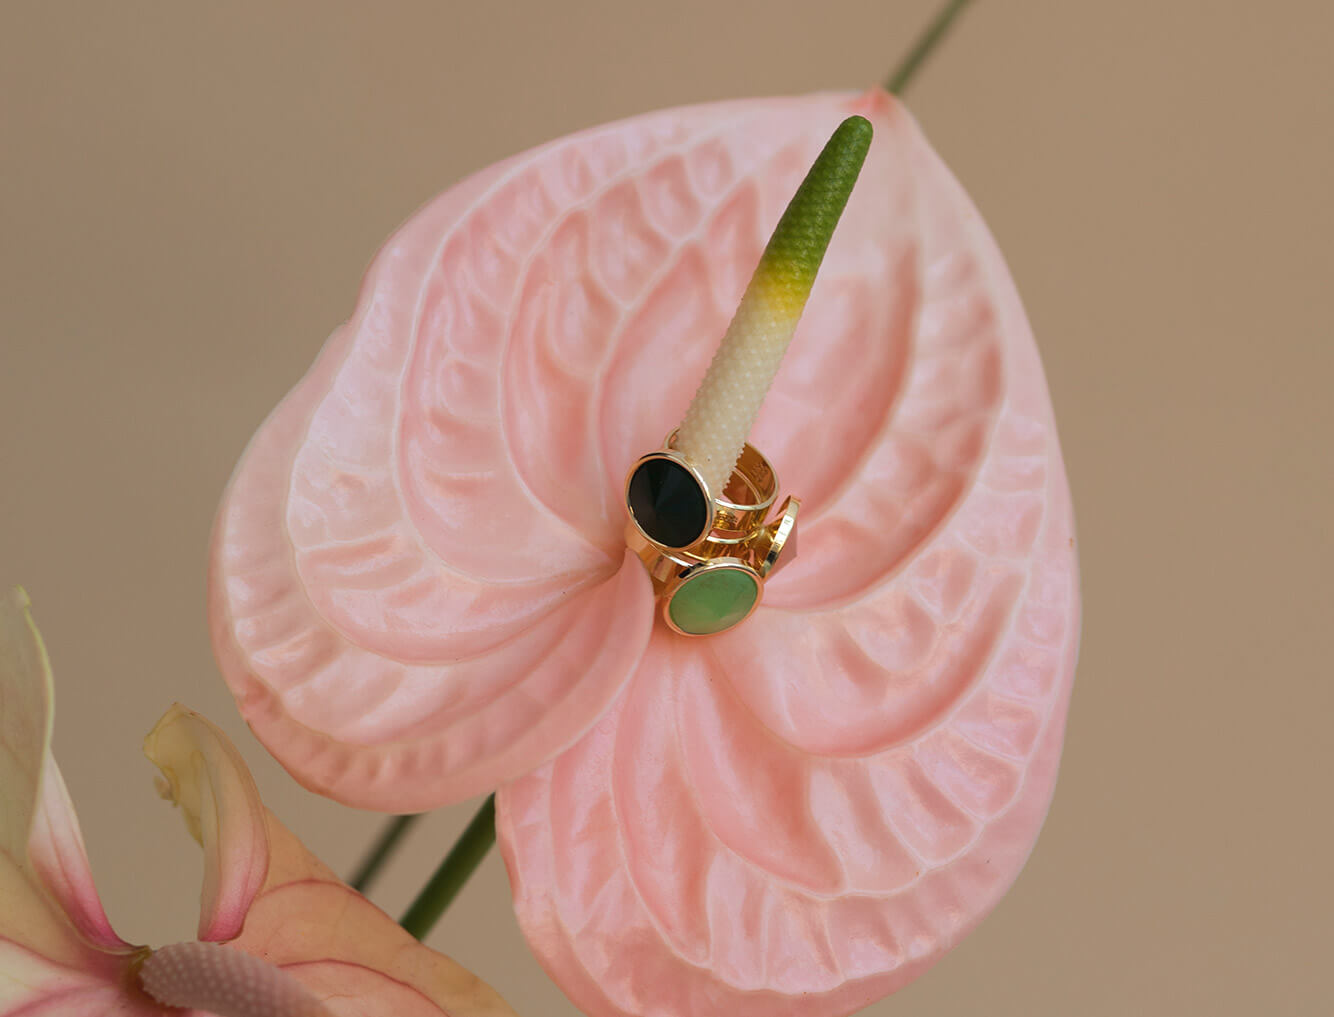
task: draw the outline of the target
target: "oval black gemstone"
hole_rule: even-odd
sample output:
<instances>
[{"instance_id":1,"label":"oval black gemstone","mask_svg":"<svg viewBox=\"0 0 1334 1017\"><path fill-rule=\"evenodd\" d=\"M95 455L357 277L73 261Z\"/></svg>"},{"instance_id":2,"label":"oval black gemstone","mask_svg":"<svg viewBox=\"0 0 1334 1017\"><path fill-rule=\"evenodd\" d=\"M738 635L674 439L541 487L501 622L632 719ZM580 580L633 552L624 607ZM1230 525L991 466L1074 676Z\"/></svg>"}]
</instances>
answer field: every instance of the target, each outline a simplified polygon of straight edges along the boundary
<instances>
[{"instance_id":1,"label":"oval black gemstone","mask_svg":"<svg viewBox=\"0 0 1334 1017\"><path fill-rule=\"evenodd\" d=\"M644 461L636 468L629 483L627 493L628 508L639 527L650 539L666 547L683 548L692 545L704 536L711 521L710 505L700 485L690 471L670 459L655 458Z\"/></svg>"}]
</instances>

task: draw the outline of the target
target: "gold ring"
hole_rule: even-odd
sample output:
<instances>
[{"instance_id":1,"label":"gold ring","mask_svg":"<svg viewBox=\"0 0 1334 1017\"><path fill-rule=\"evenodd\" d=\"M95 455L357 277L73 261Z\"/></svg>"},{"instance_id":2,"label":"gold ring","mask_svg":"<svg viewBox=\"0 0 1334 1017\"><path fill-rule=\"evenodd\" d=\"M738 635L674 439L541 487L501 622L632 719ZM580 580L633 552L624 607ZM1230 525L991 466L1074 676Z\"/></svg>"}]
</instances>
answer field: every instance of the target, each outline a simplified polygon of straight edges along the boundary
<instances>
[{"instance_id":1,"label":"gold ring","mask_svg":"<svg viewBox=\"0 0 1334 1017\"><path fill-rule=\"evenodd\" d=\"M747 443L722 492L716 497L708 490L697 469L674 448L674 431L659 449L640 458L629 470L624 490L628 516L625 539L647 568L667 626L682 635L708 635L728 630L748 618L761 601L764 581L776 567L794 532L800 500L789 496L772 522L764 522L779 489L776 474L764 455Z\"/></svg>"}]
</instances>

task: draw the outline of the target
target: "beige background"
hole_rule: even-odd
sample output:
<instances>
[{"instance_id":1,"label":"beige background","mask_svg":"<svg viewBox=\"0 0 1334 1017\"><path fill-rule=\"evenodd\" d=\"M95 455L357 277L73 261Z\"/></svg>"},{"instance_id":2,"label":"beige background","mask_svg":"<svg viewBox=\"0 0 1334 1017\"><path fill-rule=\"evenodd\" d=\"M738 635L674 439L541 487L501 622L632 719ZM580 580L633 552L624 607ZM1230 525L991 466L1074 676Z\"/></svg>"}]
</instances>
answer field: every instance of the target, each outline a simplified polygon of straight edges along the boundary
<instances>
[{"instance_id":1,"label":"beige background","mask_svg":"<svg viewBox=\"0 0 1334 1017\"><path fill-rule=\"evenodd\" d=\"M1331 892L1331 454L1331 214L1334 16L1325 2L980 2L914 87L910 105L989 219L1025 296L1045 359L1070 470L1082 540L1086 623L1063 772L1044 837L1014 891L978 932L926 977L868 1014L1243 1015L1328 1013ZM862 86L883 77L933 0L751 3L121 3L0 3L0 580L29 586L59 674L58 753L77 801L109 911L127 937L157 943L192 932L199 861L174 816L155 799L138 740L173 698L208 712L238 739L272 805L336 867L349 868L379 822L301 792L250 738L213 671L201 612L205 543L216 499L247 437L351 308L361 270L381 239L425 198L494 159L583 126L663 106L725 97ZM574 1014L528 953L510 915L503 867L494 854L431 941L483 974L524 1014ZM375 896L395 914L471 811L467 805L430 817Z\"/></svg>"}]
</instances>

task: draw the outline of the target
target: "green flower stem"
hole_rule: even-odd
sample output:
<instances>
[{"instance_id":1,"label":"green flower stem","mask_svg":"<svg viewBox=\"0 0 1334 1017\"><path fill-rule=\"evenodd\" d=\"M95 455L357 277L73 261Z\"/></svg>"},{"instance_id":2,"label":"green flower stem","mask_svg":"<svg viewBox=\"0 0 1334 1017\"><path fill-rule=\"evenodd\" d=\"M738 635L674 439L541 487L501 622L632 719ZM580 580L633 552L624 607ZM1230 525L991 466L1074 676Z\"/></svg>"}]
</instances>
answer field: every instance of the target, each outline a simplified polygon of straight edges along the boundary
<instances>
[{"instance_id":1,"label":"green flower stem","mask_svg":"<svg viewBox=\"0 0 1334 1017\"><path fill-rule=\"evenodd\" d=\"M936 15L888 79L885 88L891 94L902 95L921 66L947 34L956 18L968 5L971 0L950 0Z\"/></svg>"},{"instance_id":2,"label":"green flower stem","mask_svg":"<svg viewBox=\"0 0 1334 1017\"><path fill-rule=\"evenodd\" d=\"M495 821L495 797L492 793L474 816L426 885L421 891L400 920L400 925L418 940L423 939L431 930L483 859L496 840Z\"/></svg>"},{"instance_id":3,"label":"green flower stem","mask_svg":"<svg viewBox=\"0 0 1334 1017\"><path fill-rule=\"evenodd\" d=\"M386 826L349 881L349 886L363 894L378 875L380 870L397 848L401 840L418 816L413 814L394 817Z\"/></svg>"}]
</instances>

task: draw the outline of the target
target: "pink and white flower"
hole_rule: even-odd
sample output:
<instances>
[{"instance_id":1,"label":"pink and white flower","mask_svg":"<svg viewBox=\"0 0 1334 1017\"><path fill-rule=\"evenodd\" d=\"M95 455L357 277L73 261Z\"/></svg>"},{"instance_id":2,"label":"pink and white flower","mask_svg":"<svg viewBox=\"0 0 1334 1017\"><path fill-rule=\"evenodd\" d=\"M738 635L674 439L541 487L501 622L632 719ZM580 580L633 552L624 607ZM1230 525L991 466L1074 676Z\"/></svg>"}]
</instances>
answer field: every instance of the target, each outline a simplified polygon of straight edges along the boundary
<instances>
[{"instance_id":1,"label":"pink and white flower","mask_svg":"<svg viewBox=\"0 0 1334 1017\"><path fill-rule=\"evenodd\" d=\"M187 827L206 853L198 942L171 945L156 951L126 943L112 930L94 886L75 812L50 750L53 690L49 662L20 589L0 598L0 1017L168 1017L185 1014L227 1017L513 1017L513 1012L487 985L445 957L417 943L388 916L337 879L261 804L255 784L235 747L206 719L178 705L169 709L146 739L145 752L163 773L162 791L179 806Z\"/></svg>"}]
</instances>

